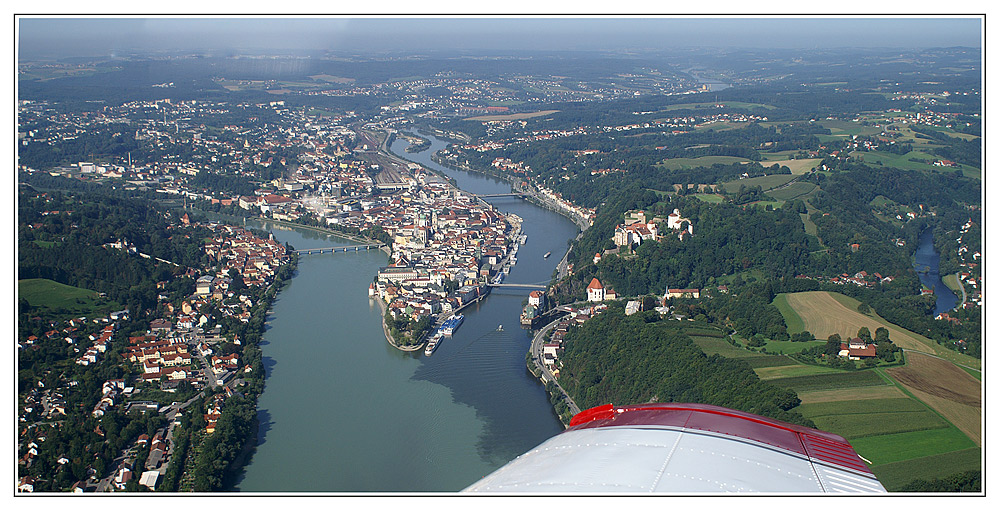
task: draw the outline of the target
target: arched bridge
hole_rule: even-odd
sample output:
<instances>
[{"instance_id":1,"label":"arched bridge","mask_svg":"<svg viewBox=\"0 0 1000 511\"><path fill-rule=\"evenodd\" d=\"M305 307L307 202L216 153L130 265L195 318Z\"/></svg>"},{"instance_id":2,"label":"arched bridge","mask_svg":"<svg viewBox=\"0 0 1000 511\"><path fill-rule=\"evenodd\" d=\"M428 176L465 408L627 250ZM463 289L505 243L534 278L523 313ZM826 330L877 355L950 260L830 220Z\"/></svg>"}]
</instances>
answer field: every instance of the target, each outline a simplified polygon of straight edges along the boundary
<instances>
[{"instance_id":1,"label":"arched bridge","mask_svg":"<svg viewBox=\"0 0 1000 511\"><path fill-rule=\"evenodd\" d=\"M300 255L306 255L341 252L358 251L362 250L379 249L385 246L384 244L360 244L358 245L354 245L330 247L319 248L299 249L293 251Z\"/></svg>"}]
</instances>

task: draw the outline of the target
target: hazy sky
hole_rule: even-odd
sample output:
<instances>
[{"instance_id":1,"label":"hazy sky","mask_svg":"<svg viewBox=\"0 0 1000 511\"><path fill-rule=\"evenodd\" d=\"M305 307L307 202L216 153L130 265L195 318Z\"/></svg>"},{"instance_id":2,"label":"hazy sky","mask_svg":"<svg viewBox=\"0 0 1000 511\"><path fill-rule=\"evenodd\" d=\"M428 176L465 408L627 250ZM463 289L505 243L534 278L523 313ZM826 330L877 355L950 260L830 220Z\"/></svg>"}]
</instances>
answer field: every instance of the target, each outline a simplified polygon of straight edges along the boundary
<instances>
[{"instance_id":1,"label":"hazy sky","mask_svg":"<svg viewBox=\"0 0 1000 511\"><path fill-rule=\"evenodd\" d=\"M135 49L224 50L246 49L383 50L487 49L500 50L548 49L557 50L698 46L772 48L981 46L982 19L978 17L819 18L709 17L660 18L530 17L454 17L450 18L406 17L353 18L327 17L296 18L292 17L100 18L59 18L17 17L19 49L25 57L41 52L63 55L110 55Z\"/></svg>"}]
</instances>

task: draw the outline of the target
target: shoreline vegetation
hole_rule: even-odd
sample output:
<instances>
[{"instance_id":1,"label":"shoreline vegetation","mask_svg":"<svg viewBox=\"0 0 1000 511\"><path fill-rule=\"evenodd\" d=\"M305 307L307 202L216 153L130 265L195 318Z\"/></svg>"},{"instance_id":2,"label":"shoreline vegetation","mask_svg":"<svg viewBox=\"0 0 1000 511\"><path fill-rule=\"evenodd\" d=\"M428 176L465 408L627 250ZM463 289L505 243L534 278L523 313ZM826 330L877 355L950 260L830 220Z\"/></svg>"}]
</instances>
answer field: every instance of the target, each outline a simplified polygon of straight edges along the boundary
<instances>
[{"instance_id":1,"label":"shoreline vegetation","mask_svg":"<svg viewBox=\"0 0 1000 511\"><path fill-rule=\"evenodd\" d=\"M375 301L378 305L380 309L382 318L381 321L386 340L391 346L405 352L410 352L419 351L422 347L424 343L424 339L411 345L402 346L397 343L394 337L391 333L385 319L386 307L382 299L376 296L373 296L369 298Z\"/></svg>"},{"instance_id":2,"label":"shoreline vegetation","mask_svg":"<svg viewBox=\"0 0 1000 511\"><path fill-rule=\"evenodd\" d=\"M257 448L260 422L257 414L260 396L266 384L267 376L266 371L255 372L251 374L260 374L260 384L257 390L247 393L248 397L252 396L252 402L253 416L246 434L241 440L231 462L225 466L221 475L218 479L220 489L232 487L237 476L252 460ZM258 343L253 344L259 348L259 340L263 339L267 329L268 319L273 313L273 304L279 294L298 273L298 255L293 252L290 261L281 267L277 273L278 277L263 293L263 320L257 323L257 327L250 337L258 339ZM221 392L223 387L213 387L212 388ZM228 410L223 411L228 414L232 413ZM206 394L205 399L210 396Z\"/></svg>"}]
</instances>

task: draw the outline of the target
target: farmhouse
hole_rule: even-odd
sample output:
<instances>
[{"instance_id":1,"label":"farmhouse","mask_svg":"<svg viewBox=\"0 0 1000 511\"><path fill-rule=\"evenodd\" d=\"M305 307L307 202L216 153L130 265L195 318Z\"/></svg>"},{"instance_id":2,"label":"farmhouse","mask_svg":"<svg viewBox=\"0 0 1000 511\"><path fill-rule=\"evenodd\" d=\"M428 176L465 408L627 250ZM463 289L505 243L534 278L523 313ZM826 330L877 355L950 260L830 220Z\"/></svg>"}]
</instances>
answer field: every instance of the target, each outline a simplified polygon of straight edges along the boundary
<instances>
[{"instance_id":1,"label":"farmhouse","mask_svg":"<svg viewBox=\"0 0 1000 511\"><path fill-rule=\"evenodd\" d=\"M841 343L841 348L838 354L841 357L846 357L850 360L862 360L875 358L876 354L876 344L872 343L868 344L858 338L852 338L849 343Z\"/></svg>"}]
</instances>

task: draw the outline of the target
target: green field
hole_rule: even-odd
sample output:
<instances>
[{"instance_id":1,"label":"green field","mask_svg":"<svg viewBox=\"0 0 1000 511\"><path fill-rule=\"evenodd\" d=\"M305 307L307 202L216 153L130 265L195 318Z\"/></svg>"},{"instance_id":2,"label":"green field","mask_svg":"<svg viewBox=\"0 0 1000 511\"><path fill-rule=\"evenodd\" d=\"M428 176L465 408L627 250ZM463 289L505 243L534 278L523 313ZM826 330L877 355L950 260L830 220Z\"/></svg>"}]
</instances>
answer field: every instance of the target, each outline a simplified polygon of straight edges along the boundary
<instances>
[{"instance_id":1,"label":"green field","mask_svg":"<svg viewBox=\"0 0 1000 511\"><path fill-rule=\"evenodd\" d=\"M676 158L664 159L655 166L668 170L679 170L700 167L710 167L716 163L721 163L726 165L730 165L736 163L746 163L749 161L745 158L729 156L705 156L694 158Z\"/></svg>"},{"instance_id":2,"label":"green field","mask_svg":"<svg viewBox=\"0 0 1000 511\"><path fill-rule=\"evenodd\" d=\"M697 335L696 333L686 332L705 354L716 354L729 358L738 358L747 362L753 369L802 365L790 358L773 354L769 349L769 355L749 350L739 346L732 345L723 337ZM794 343L801 345L805 343Z\"/></svg>"},{"instance_id":3,"label":"green field","mask_svg":"<svg viewBox=\"0 0 1000 511\"><path fill-rule=\"evenodd\" d=\"M777 201L758 201L758 202L750 203L765 210L767 206L771 206L772 209L777 209L783 206L783 202Z\"/></svg>"},{"instance_id":4,"label":"green field","mask_svg":"<svg viewBox=\"0 0 1000 511\"><path fill-rule=\"evenodd\" d=\"M832 415L839 415L899 412L925 412L929 409L921 403L911 398L906 397L873 399L866 399L863 389L858 391L858 399L849 401L831 401L803 404L794 409L805 416L814 417Z\"/></svg>"},{"instance_id":5,"label":"green field","mask_svg":"<svg viewBox=\"0 0 1000 511\"><path fill-rule=\"evenodd\" d=\"M686 103L671 105L662 108L657 112L667 112L679 110L715 108L716 103L710 102L704 102L700 103ZM756 103L749 103L734 101L726 101L722 102L727 108L744 109L762 108L772 110L777 108L771 105Z\"/></svg>"},{"instance_id":6,"label":"green field","mask_svg":"<svg viewBox=\"0 0 1000 511\"><path fill-rule=\"evenodd\" d=\"M706 124L697 126L693 131L695 133L722 131L743 127L746 123L742 123L733 121L713 121Z\"/></svg>"},{"instance_id":7,"label":"green field","mask_svg":"<svg viewBox=\"0 0 1000 511\"><path fill-rule=\"evenodd\" d=\"M819 340L803 342L783 341L777 341L771 340L766 343L765 347L768 353L791 354L799 353L803 350L826 344L824 340Z\"/></svg>"},{"instance_id":8,"label":"green field","mask_svg":"<svg viewBox=\"0 0 1000 511\"><path fill-rule=\"evenodd\" d=\"M836 389L887 385L889 384L872 370L864 370L862 371L852 371L779 378L770 381L775 384L798 391L811 390Z\"/></svg>"},{"instance_id":9,"label":"green field","mask_svg":"<svg viewBox=\"0 0 1000 511\"><path fill-rule=\"evenodd\" d=\"M698 193L692 196L704 202L713 203L721 203L725 201L725 199L723 196L716 194Z\"/></svg>"},{"instance_id":10,"label":"green field","mask_svg":"<svg viewBox=\"0 0 1000 511\"><path fill-rule=\"evenodd\" d=\"M720 338L691 335L691 339L707 354L717 354L729 358L761 357L760 354L742 348L737 346L734 346L724 339Z\"/></svg>"},{"instance_id":11,"label":"green field","mask_svg":"<svg viewBox=\"0 0 1000 511\"><path fill-rule=\"evenodd\" d=\"M782 293L775 296L772 304L777 307L784 319L788 334L794 334L799 333L805 330L803 320L788 303L786 293Z\"/></svg>"},{"instance_id":12,"label":"green field","mask_svg":"<svg viewBox=\"0 0 1000 511\"><path fill-rule=\"evenodd\" d=\"M784 185L796 177L795 175L781 174L749 178L732 181L722 184L727 193L733 193L738 191L741 185L748 188L756 186L760 186L764 191Z\"/></svg>"},{"instance_id":13,"label":"green field","mask_svg":"<svg viewBox=\"0 0 1000 511\"><path fill-rule=\"evenodd\" d=\"M827 431L836 432L849 439L858 439L867 437L935 429L946 428L950 425L931 411L925 409L920 411L894 412L871 412L863 414L837 414L814 417L809 416L816 424L818 428Z\"/></svg>"},{"instance_id":14,"label":"green field","mask_svg":"<svg viewBox=\"0 0 1000 511\"><path fill-rule=\"evenodd\" d=\"M798 362L788 357L776 355L760 355L753 357L747 357L742 360L747 362L750 367L755 369L760 368L765 368L797 365Z\"/></svg>"},{"instance_id":15,"label":"green field","mask_svg":"<svg viewBox=\"0 0 1000 511\"><path fill-rule=\"evenodd\" d=\"M865 126L857 122L838 120L824 120L816 123L830 130L832 135L841 137L846 136L856 135L863 136L870 136L879 134L882 129L872 126Z\"/></svg>"},{"instance_id":16,"label":"green field","mask_svg":"<svg viewBox=\"0 0 1000 511\"><path fill-rule=\"evenodd\" d=\"M45 249L51 248L55 246L60 246L61 242L34 240L33 243L42 248L47 248Z\"/></svg>"},{"instance_id":17,"label":"green field","mask_svg":"<svg viewBox=\"0 0 1000 511\"><path fill-rule=\"evenodd\" d=\"M18 281L18 298L27 300L36 314L61 317L90 316L96 313L104 313L122 309L121 305L116 302L100 297L96 292L89 290L61 284L47 279L27 279Z\"/></svg>"},{"instance_id":18,"label":"green field","mask_svg":"<svg viewBox=\"0 0 1000 511\"><path fill-rule=\"evenodd\" d=\"M818 186L812 183L804 182L796 182L788 185L787 187L776 190L768 191L767 194L773 198L782 201L787 201L801 198L814 192L818 189Z\"/></svg>"},{"instance_id":19,"label":"green field","mask_svg":"<svg viewBox=\"0 0 1000 511\"><path fill-rule=\"evenodd\" d=\"M960 169L965 177L981 178L981 169L965 165L960 165L956 168L934 166L933 162L940 158L926 152L920 151L915 149L903 155L877 151L865 152L852 152L851 156L862 156L865 164L874 167L893 167L905 170L918 170L943 173L949 173ZM910 161L911 158L923 161Z\"/></svg>"},{"instance_id":20,"label":"green field","mask_svg":"<svg viewBox=\"0 0 1000 511\"><path fill-rule=\"evenodd\" d=\"M946 426L937 428L866 437L853 439L851 443L857 452L872 462L873 466L957 451L976 447L974 443L963 433L953 426Z\"/></svg>"},{"instance_id":21,"label":"green field","mask_svg":"<svg viewBox=\"0 0 1000 511\"><path fill-rule=\"evenodd\" d=\"M768 380L773 380L780 385L779 381L784 381L795 380L798 378L808 378L816 376L840 375L844 373L843 369L838 369L826 366L798 364L784 366L760 368L755 371L761 379Z\"/></svg>"},{"instance_id":22,"label":"green field","mask_svg":"<svg viewBox=\"0 0 1000 511\"><path fill-rule=\"evenodd\" d=\"M982 470L982 451L978 448L970 448L941 454L920 457L902 461L871 466L872 470L886 489L890 491L895 491L915 479L922 479L927 480L944 478L962 472L973 470Z\"/></svg>"},{"instance_id":23,"label":"green field","mask_svg":"<svg viewBox=\"0 0 1000 511\"><path fill-rule=\"evenodd\" d=\"M962 286L956 274L949 274L941 277L943 283L957 295L955 296L962 297Z\"/></svg>"},{"instance_id":24,"label":"green field","mask_svg":"<svg viewBox=\"0 0 1000 511\"><path fill-rule=\"evenodd\" d=\"M945 127L933 126L926 126L932 130L943 133L953 138L957 138L965 140L974 140L982 138L976 135L964 133L959 132Z\"/></svg>"}]
</instances>

